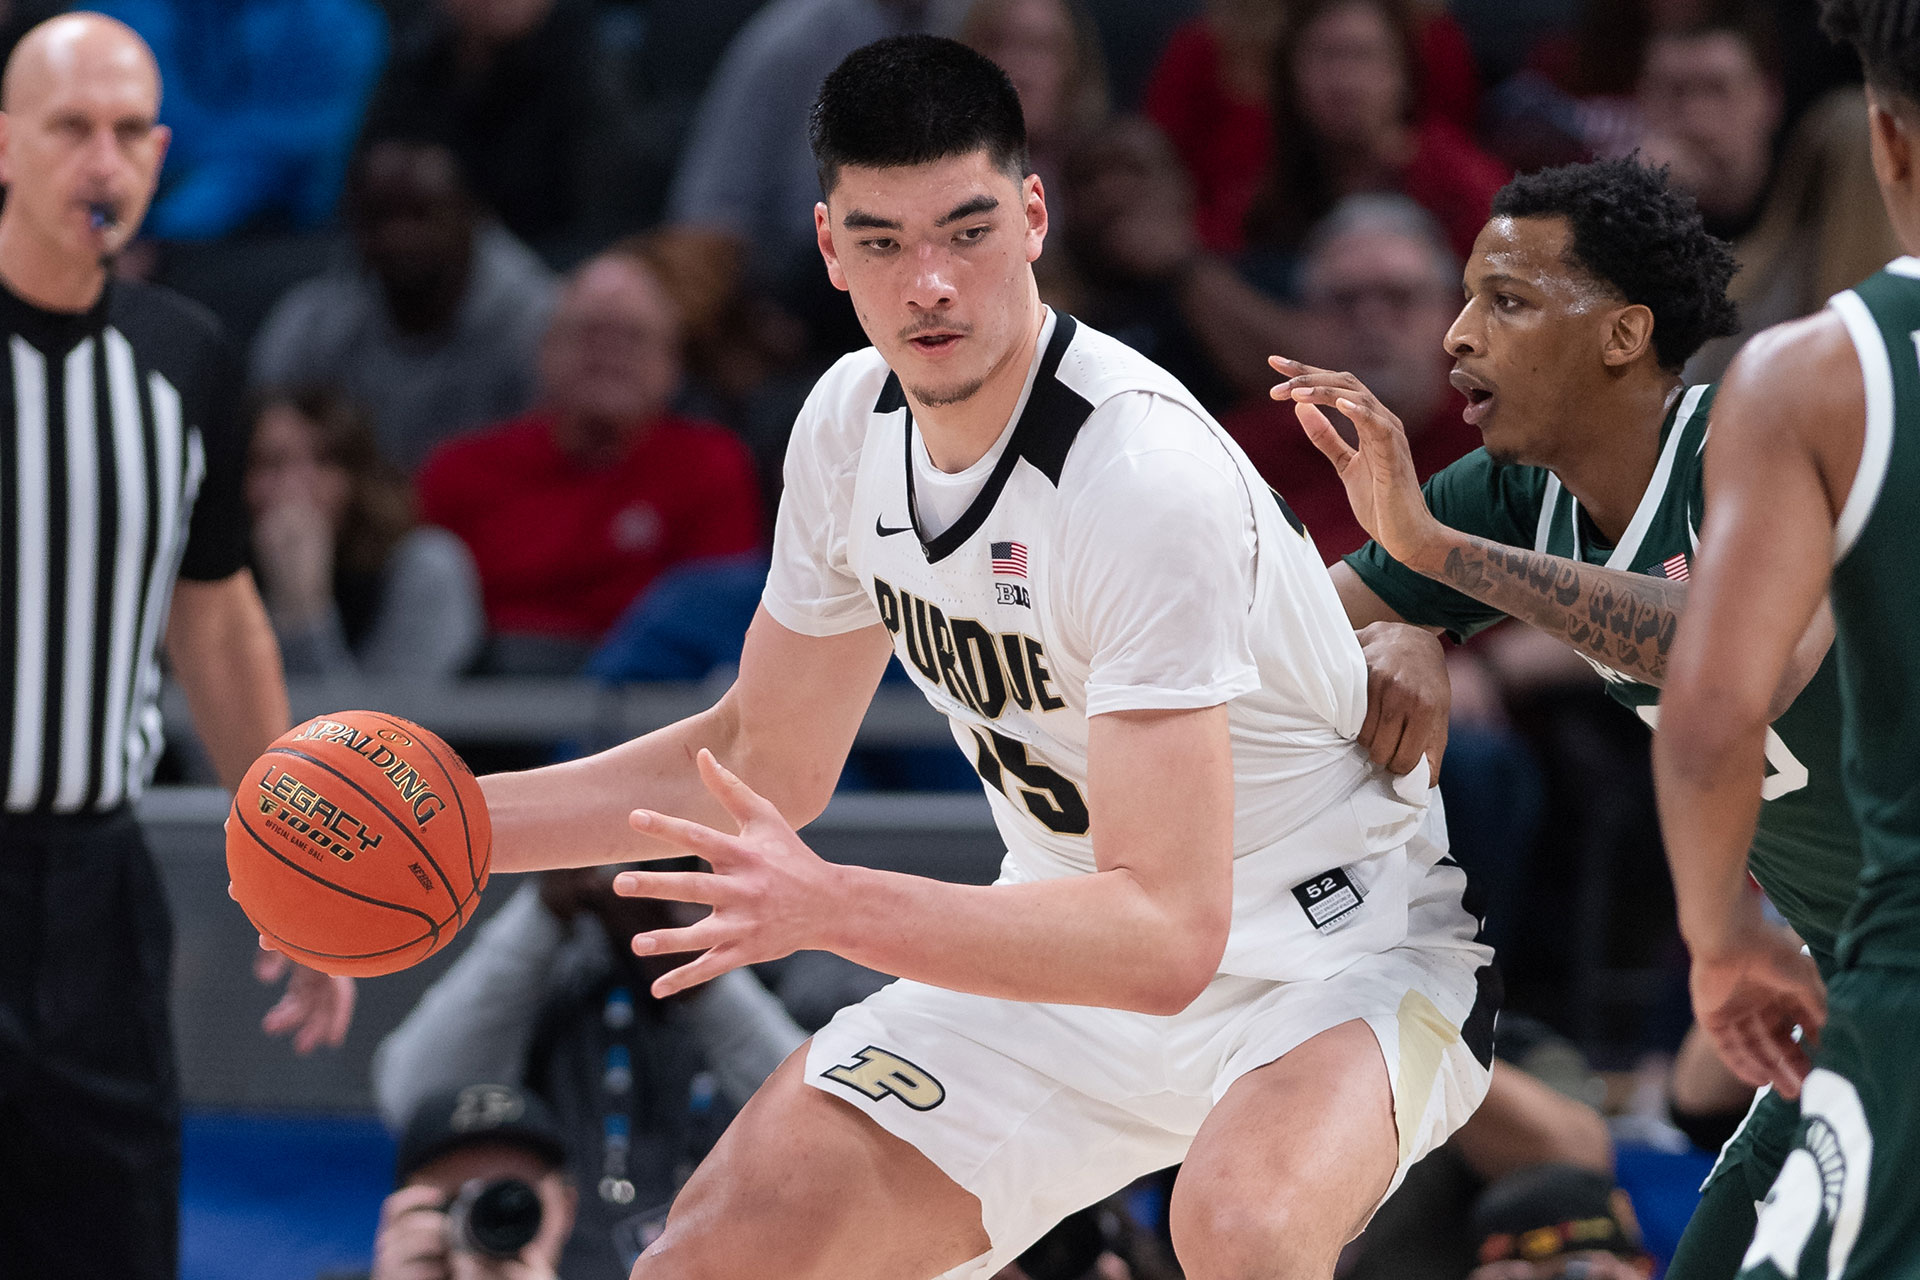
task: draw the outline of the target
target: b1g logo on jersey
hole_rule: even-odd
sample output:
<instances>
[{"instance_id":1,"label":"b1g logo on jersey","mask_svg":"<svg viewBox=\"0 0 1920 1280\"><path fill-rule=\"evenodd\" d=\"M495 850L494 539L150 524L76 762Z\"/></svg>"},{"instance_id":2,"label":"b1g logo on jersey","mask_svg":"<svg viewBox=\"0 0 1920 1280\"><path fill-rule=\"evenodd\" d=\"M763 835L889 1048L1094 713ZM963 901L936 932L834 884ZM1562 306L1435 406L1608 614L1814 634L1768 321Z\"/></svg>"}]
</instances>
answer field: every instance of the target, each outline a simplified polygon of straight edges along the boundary
<instances>
[{"instance_id":1,"label":"b1g logo on jersey","mask_svg":"<svg viewBox=\"0 0 1920 1280\"><path fill-rule=\"evenodd\" d=\"M879 1047L869 1045L856 1054L853 1062L833 1067L822 1073L822 1077L844 1085L875 1101L880 1101L890 1095L916 1111L929 1111L945 1100L944 1086L928 1072L903 1058Z\"/></svg>"},{"instance_id":2,"label":"b1g logo on jersey","mask_svg":"<svg viewBox=\"0 0 1920 1280\"><path fill-rule=\"evenodd\" d=\"M957 701L988 720L999 719L1010 702L1024 710L1054 711L1066 705L1053 689L1044 648L1038 640L1017 632L995 633L975 619L949 619L940 608L877 577L873 580L876 606L888 633L902 637L909 662L929 684L945 688Z\"/></svg>"}]
</instances>

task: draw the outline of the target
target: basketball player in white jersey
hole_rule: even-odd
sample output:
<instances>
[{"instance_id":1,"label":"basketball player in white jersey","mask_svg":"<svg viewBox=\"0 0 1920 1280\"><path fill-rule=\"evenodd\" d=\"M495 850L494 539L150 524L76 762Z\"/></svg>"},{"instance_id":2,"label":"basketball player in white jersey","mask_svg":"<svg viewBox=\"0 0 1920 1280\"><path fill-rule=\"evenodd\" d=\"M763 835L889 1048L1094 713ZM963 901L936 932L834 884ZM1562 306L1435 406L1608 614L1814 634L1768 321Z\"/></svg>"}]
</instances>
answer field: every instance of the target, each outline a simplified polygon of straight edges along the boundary
<instances>
[{"instance_id":1,"label":"basketball player in white jersey","mask_svg":"<svg viewBox=\"0 0 1920 1280\"><path fill-rule=\"evenodd\" d=\"M823 84L811 124L826 199L815 211L821 254L875 343L823 376L794 427L770 577L733 687L712 710L583 762L486 780L500 870L700 855L712 872L627 871L620 891L712 906L700 923L635 938L638 953L701 952L655 984L660 995L802 948L828 949L902 980L842 1013L775 1073L685 1187L662 1236L634 1267L644 1280L906 1280L989 1276L1071 1211L1184 1159L1170 1210L1174 1245L1193 1280L1331 1276L1336 1257L1407 1167L1462 1124L1486 1091L1496 985L1422 768L1396 779L1356 743L1368 702L1363 656L1314 547L1240 452L1173 378L1118 343L1040 304L1032 273L1048 224L1013 88L996 66L951 40L905 36L856 51ZM823 809L887 658L896 652L976 764L1008 850L999 884L966 887L822 862L794 832Z\"/></svg>"}]
</instances>

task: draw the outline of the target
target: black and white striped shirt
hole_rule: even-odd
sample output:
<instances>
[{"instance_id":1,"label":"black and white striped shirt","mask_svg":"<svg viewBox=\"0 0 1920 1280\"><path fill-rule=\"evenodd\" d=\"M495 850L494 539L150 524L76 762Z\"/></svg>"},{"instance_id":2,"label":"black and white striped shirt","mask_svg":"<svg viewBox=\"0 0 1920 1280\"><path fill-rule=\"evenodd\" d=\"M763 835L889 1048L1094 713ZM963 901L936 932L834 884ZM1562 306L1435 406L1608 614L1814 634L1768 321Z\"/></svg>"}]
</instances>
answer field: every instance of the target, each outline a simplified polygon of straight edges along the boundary
<instances>
[{"instance_id":1,"label":"black and white striped shirt","mask_svg":"<svg viewBox=\"0 0 1920 1280\"><path fill-rule=\"evenodd\" d=\"M214 318L198 306L163 289L115 281L86 314L41 311L0 286L0 560L0 813L107 811L139 796L162 746L157 655L176 576L208 581L229 577L246 563L246 524L241 491L245 431L235 407L240 377Z\"/></svg>"}]
</instances>

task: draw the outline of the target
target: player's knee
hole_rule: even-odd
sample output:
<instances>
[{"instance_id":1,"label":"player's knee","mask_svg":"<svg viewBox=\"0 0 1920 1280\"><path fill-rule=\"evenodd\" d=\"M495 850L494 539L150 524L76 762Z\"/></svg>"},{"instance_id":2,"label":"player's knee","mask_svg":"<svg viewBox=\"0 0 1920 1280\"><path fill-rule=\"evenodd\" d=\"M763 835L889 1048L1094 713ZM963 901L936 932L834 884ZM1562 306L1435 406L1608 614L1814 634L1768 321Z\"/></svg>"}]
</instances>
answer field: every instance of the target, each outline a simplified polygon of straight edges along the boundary
<instances>
[{"instance_id":1,"label":"player's knee","mask_svg":"<svg viewBox=\"0 0 1920 1280\"><path fill-rule=\"evenodd\" d=\"M764 1273L795 1277L810 1276L833 1213L810 1194L808 1180L778 1178L764 1163L728 1159L718 1152L683 1187L661 1236L643 1253L632 1274L633 1280L733 1280L737 1277ZM742 1230L742 1223L772 1228L764 1231Z\"/></svg>"},{"instance_id":2,"label":"player's knee","mask_svg":"<svg viewBox=\"0 0 1920 1280\"><path fill-rule=\"evenodd\" d=\"M731 1280L741 1274L742 1258L734 1251L724 1248L723 1241L710 1232L670 1224L663 1233L638 1259L632 1271L630 1280Z\"/></svg>"},{"instance_id":3,"label":"player's knee","mask_svg":"<svg viewBox=\"0 0 1920 1280\"><path fill-rule=\"evenodd\" d=\"M821 1228L832 1219L820 1206L807 1206L791 1195L780 1196L751 1173L743 1179L698 1187L691 1181L683 1191L661 1236L642 1254L632 1273L632 1280L732 1280L751 1275L777 1275L798 1280L814 1276L825 1241ZM778 1224L763 1232L750 1228Z\"/></svg>"},{"instance_id":4,"label":"player's knee","mask_svg":"<svg viewBox=\"0 0 1920 1280\"><path fill-rule=\"evenodd\" d=\"M716 1247L718 1240L711 1228L713 1215L709 1206L700 1204L701 1194L697 1185L691 1181L683 1191L662 1233L638 1258L631 1273L631 1280L722 1280L727 1262Z\"/></svg>"},{"instance_id":5,"label":"player's knee","mask_svg":"<svg viewBox=\"0 0 1920 1280\"><path fill-rule=\"evenodd\" d=\"M857 1202L874 1209L874 1137L864 1129L868 1122L802 1082L790 1065L768 1080L762 1093L681 1189L662 1235L643 1253L632 1274L633 1280L740 1280L744 1277L778 1277L782 1280L828 1280L841 1273L832 1264L847 1244L849 1206ZM812 1176L792 1176L802 1159Z\"/></svg>"},{"instance_id":6,"label":"player's knee","mask_svg":"<svg viewBox=\"0 0 1920 1280\"><path fill-rule=\"evenodd\" d=\"M1169 1215L1175 1250L1190 1280L1328 1280L1344 1241L1333 1241L1321 1224L1309 1220L1300 1211L1295 1198L1282 1195L1210 1194L1176 1195Z\"/></svg>"},{"instance_id":7,"label":"player's knee","mask_svg":"<svg viewBox=\"0 0 1920 1280\"><path fill-rule=\"evenodd\" d=\"M638 1258L630 1274L630 1280L719 1280L719 1273L706 1263L670 1245L670 1235L664 1235Z\"/></svg>"}]
</instances>

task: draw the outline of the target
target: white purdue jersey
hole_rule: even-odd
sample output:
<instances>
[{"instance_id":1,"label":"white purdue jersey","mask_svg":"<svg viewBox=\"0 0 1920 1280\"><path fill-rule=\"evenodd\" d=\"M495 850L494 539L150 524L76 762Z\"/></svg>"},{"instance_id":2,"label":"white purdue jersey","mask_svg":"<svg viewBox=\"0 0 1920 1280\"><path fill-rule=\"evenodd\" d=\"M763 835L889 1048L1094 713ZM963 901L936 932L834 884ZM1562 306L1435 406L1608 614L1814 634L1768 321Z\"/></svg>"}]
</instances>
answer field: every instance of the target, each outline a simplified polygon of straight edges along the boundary
<instances>
[{"instance_id":1,"label":"white purdue jersey","mask_svg":"<svg viewBox=\"0 0 1920 1280\"><path fill-rule=\"evenodd\" d=\"M1326 976L1404 939L1409 888L1444 850L1429 821L1424 768L1398 781L1372 765L1354 740L1366 711L1364 660L1319 554L1235 444L1173 377L1118 342L1060 314L1044 328L1022 397L979 495L939 534L922 537L912 478L916 428L898 380L872 348L844 358L821 379L798 418L788 453L765 608L784 627L817 636L884 624L906 671L941 713L981 777L1007 850L1003 883L1093 872L1087 778L1088 716L1117 711L1228 706L1235 777L1234 921L1221 972L1283 981Z\"/></svg>"}]
</instances>

